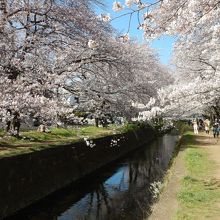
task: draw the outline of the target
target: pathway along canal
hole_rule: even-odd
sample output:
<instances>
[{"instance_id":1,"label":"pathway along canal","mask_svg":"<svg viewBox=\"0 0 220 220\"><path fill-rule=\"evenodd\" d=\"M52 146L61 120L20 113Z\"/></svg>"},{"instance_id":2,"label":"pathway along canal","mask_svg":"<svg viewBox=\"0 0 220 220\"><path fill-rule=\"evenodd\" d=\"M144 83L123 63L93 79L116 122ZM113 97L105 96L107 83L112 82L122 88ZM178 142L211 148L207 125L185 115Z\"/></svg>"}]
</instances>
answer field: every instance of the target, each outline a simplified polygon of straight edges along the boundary
<instances>
[{"instance_id":1,"label":"pathway along canal","mask_svg":"<svg viewBox=\"0 0 220 220\"><path fill-rule=\"evenodd\" d=\"M148 144L146 144L137 150L127 155L122 159L104 168L92 176L85 178L79 182L72 185L58 192L23 210L7 220L94 220L139 220L146 219L150 212L150 206L154 200L152 190L150 190L150 185L156 181L161 181L165 172L166 171L177 141L179 136L172 134L167 134Z\"/></svg>"}]
</instances>

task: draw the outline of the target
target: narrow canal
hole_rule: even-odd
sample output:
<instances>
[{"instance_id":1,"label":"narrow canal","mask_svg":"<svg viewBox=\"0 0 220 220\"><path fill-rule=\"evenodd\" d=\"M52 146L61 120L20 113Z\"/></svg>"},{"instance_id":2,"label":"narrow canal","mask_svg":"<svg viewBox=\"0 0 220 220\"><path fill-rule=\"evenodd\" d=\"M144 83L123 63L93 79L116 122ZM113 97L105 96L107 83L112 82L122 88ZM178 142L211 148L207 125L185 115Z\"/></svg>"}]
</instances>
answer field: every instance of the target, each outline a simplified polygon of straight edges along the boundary
<instances>
[{"instance_id":1,"label":"narrow canal","mask_svg":"<svg viewBox=\"0 0 220 220\"><path fill-rule=\"evenodd\" d=\"M94 220L140 220L147 219L150 213L150 207L154 200L154 191L151 186L153 182L161 181L167 168L179 136L172 134L167 134L151 143L143 146L139 149L129 154L122 159L104 168L97 173L84 179L83 180L68 187L48 197L34 205L18 213L7 220Z\"/></svg>"}]
</instances>

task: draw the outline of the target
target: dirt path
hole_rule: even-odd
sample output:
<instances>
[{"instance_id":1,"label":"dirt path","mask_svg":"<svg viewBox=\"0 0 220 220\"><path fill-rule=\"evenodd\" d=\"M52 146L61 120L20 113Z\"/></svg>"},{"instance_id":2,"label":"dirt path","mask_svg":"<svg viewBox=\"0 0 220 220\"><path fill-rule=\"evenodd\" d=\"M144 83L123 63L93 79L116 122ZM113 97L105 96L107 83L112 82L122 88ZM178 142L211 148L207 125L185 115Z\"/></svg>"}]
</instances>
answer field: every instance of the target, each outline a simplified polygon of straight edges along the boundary
<instances>
[{"instance_id":1,"label":"dirt path","mask_svg":"<svg viewBox=\"0 0 220 220\"><path fill-rule=\"evenodd\" d=\"M210 159L214 161L218 168L217 167L215 174L214 172L213 178L220 179L220 137L215 139L210 135L208 135L204 133L200 133L199 137L197 138L196 139L199 144L199 147L202 147L208 149L208 152L210 156Z\"/></svg>"},{"instance_id":2,"label":"dirt path","mask_svg":"<svg viewBox=\"0 0 220 220\"><path fill-rule=\"evenodd\" d=\"M180 150L177 157L174 162L170 170L167 178L168 178L167 182L158 202L152 207L152 213L150 217L147 219L152 220L167 220L172 219L173 214L174 210L178 210L178 203L176 197L177 194L180 189L180 186L181 180L185 175L185 166L183 156L184 158L184 151Z\"/></svg>"},{"instance_id":3,"label":"dirt path","mask_svg":"<svg viewBox=\"0 0 220 220\"><path fill-rule=\"evenodd\" d=\"M180 188L181 179L185 176L186 172L184 161L185 152L184 149L181 149L178 155L175 160L175 161L170 170L168 176L168 180L166 185L161 195L159 200L152 208L152 215L147 219L152 220L171 220L175 214L178 208L177 194ZM211 134L208 135L204 133L200 133L196 138L196 146L207 149L209 154L209 158L215 162L217 166L216 172L214 173L213 178L220 180L220 136L218 139L214 139Z\"/></svg>"}]
</instances>

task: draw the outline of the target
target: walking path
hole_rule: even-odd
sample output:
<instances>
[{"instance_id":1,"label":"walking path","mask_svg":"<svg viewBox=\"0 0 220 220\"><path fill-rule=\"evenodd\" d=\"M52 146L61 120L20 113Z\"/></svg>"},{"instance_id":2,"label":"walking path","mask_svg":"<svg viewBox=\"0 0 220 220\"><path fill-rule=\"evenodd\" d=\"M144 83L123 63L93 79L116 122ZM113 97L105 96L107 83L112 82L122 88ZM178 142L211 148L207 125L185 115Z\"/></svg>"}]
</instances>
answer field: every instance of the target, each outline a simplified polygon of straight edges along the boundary
<instances>
[{"instance_id":1,"label":"walking path","mask_svg":"<svg viewBox=\"0 0 220 220\"><path fill-rule=\"evenodd\" d=\"M174 162L168 174L168 178L167 183L161 195L159 200L152 208L152 215L147 219L152 220L168 220L179 219L177 220L188 219L192 220L199 219L208 219L215 220L220 219L220 198L216 203L218 204L213 204L213 207L219 207L219 211L215 209L214 214L210 214L210 217L204 216L198 216L194 215L194 217L190 218L176 217L177 210L180 208L180 204L178 202L177 197L177 193L179 193L181 189L181 182L186 175L188 175L186 165L186 159L185 161L187 145L181 148L179 153ZM211 169L211 176L206 177L217 182L217 193L219 193L220 187L220 138L216 139L215 140L211 134L208 135L204 133L199 133L195 138L194 142L196 142L196 147L194 148L201 149L207 149L204 151L208 153L208 160L211 160L215 167L213 171ZM206 211L209 213L209 210Z\"/></svg>"},{"instance_id":2,"label":"walking path","mask_svg":"<svg viewBox=\"0 0 220 220\"><path fill-rule=\"evenodd\" d=\"M213 176L217 179L220 180L220 138L216 138L216 139L208 137L206 136L208 135L203 135L208 138L205 138L207 139L201 140L201 145L203 142L207 142L211 144L210 145L204 144L200 146L203 147L204 147L208 149L210 155L210 159L214 161L218 168L217 167L216 171Z\"/></svg>"}]
</instances>

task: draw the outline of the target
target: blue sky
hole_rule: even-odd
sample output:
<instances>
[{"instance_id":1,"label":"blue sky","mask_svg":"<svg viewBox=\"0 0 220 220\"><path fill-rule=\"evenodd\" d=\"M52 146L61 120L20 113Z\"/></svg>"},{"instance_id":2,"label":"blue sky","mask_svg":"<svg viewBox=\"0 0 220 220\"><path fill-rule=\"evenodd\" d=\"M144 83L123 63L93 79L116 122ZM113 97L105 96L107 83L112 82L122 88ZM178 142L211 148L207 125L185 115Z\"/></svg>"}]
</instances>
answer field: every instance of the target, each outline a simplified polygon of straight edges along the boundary
<instances>
[{"instance_id":1,"label":"blue sky","mask_svg":"<svg viewBox=\"0 0 220 220\"><path fill-rule=\"evenodd\" d=\"M160 59L163 64L169 64L169 61L171 57L173 42L174 44L174 37L164 36L159 39L155 40L149 44L151 47L155 48L158 54ZM129 31L129 36L136 39L140 42L144 42L143 31L137 29L138 25L138 21L136 15L135 13L131 21L131 25ZM129 25L129 16L122 16L124 17L117 18L111 22L111 25L118 30L121 34L127 33ZM105 1L106 7L102 9L104 10L97 9L98 13L101 13L105 14L109 13L112 19L113 18L118 17L124 13L129 12L125 10L117 13L112 10L112 5L115 0L107 0ZM119 2L124 3L124 0L122 0Z\"/></svg>"}]
</instances>

